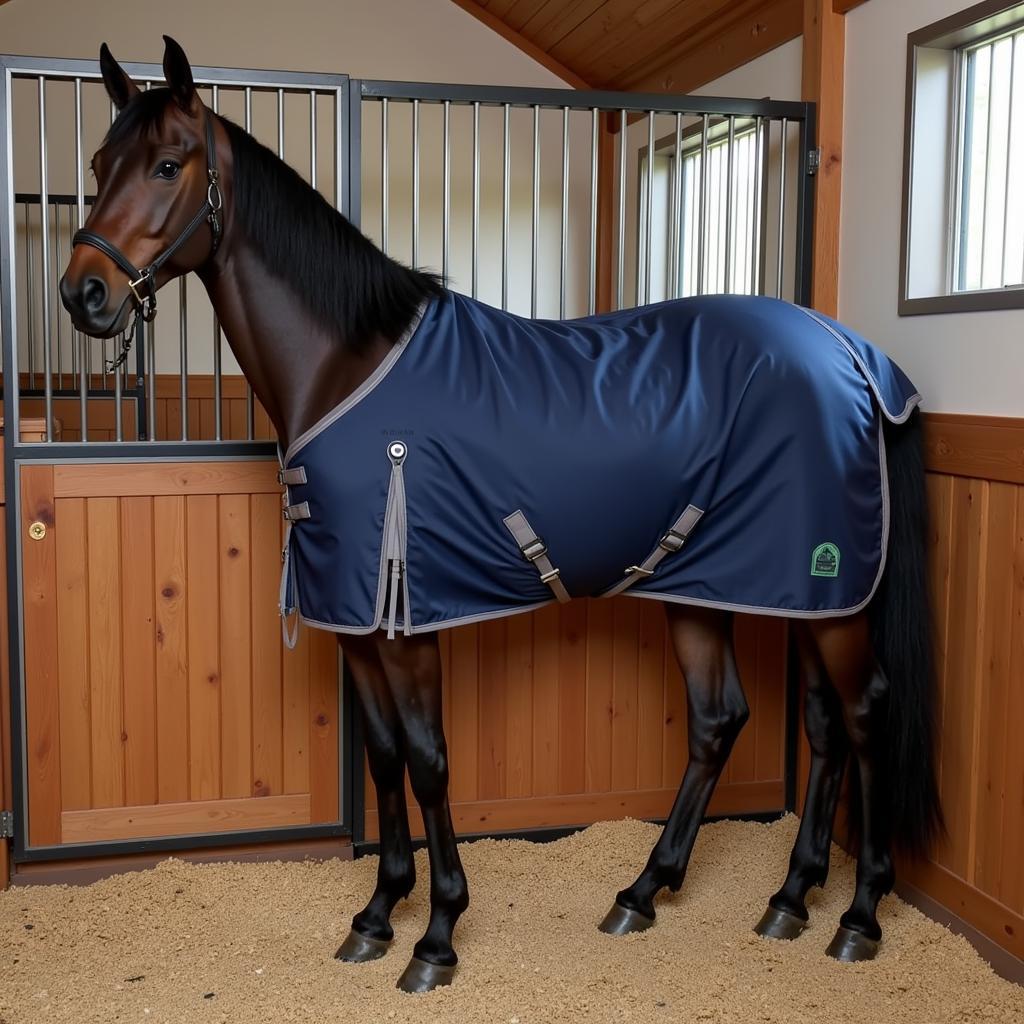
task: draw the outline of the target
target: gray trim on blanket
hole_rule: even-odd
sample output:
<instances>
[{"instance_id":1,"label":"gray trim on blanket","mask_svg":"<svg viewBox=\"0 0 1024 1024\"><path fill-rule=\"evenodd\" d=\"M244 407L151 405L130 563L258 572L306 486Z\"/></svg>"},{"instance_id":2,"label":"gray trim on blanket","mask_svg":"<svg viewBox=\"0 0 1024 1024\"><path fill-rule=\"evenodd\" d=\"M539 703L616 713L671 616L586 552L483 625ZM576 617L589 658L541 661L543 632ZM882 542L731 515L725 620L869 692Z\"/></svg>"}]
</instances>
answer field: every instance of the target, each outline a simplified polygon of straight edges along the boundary
<instances>
[{"instance_id":1,"label":"gray trim on blanket","mask_svg":"<svg viewBox=\"0 0 1024 1024\"><path fill-rule=\"evenodd\" d=\"M337 420L371 392L384 378L399 359L421 323L428 304L424 302L418 309L408 327L374 371L356 389L329 412L292 442L285 453L281 464L285 467L292 457L311 440Z\"/></svg>"},{"instance_id":2,"label":"gray trim on blanket","mask_svg":"<svg viewBox=\"0 0 1024 1024\"><path fill-rule=\"evenodd\" d=\"M902 424L908 419L914 408L922 402L922 396L917 392L908 398L902 411L898 414L893 414L886 405L879 391L876 380L853 347L834 327L825 321L814 311L802 306L795 306L802 312L826 330L843 345L855 362L868 384L879 406L886 418L895 424Z\"/></svg>"}]
</instances>

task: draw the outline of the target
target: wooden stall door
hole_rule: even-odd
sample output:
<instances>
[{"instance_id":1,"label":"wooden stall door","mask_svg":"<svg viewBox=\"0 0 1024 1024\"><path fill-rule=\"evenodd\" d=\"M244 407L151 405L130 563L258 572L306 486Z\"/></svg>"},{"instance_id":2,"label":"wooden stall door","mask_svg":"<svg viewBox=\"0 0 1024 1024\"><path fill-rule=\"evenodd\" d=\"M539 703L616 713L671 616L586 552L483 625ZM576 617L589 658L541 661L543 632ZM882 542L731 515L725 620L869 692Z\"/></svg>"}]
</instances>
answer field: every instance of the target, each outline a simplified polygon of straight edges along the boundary
<instances>
[{"instance_id":1,"label":"wooden stall door","mask_svg":"<svg viewBox=\"0 0 1024 1024\"><path fill-rule=\"evenodd\" d=\"M20 470L28 779L28 840L30 847L305 825L339 819L339 698L337 644L328 633L305 630L295 651L284 651L276 608L282 525L275 462L243 461L29 465Z\"/></svg>"}]
</instances>

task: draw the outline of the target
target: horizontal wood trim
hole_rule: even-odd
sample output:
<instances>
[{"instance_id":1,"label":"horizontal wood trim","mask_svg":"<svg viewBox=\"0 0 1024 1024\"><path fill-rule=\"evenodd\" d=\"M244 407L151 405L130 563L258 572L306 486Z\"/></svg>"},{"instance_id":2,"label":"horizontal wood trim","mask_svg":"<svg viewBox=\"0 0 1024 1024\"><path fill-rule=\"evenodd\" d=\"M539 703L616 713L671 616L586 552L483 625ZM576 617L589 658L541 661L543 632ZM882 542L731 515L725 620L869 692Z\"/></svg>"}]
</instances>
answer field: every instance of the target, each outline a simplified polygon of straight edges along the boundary
<instances>
[{"instance_id":1,"label":"horizontal wood trim","mask_svg":"<svg viewBox=\"0 0 1024 1024\"><path fill-rule=\"evenodd\" d=\"M639 819L661 818L667 816L677 792L674 787L624 792L565 795L452 803L452 815L456 833L502 832L528 829L591 824L596 821L631 817ZM714 815L749 813L780 809L784 801L784 785L782 780L720 785L711 800L708 813ZM379 838L377 810L369 808L366 814L366 839L373 840ZM411 832L417 836L423 835L423 824L419 809L413 804L409 809Z\"/></svg>"},{"instance_id":2,"label":"horizontal wood trim","mask_svg":"<svg viewBox=\"0 0 1024 1024\"><path fill-rule=\"evenodd\" d=\"M136 496L200 495L280 493L276 460L260 460L151 463L70 463L54 466L54 498Z\"/></svg>"},{"instance_id":3,"label":"horizontal wood trim","mask_svg":"<svg viewBox=\"0 0 1024 1024\"><path fill-rule=\"evenodd\" d=\"M833 10L839 14L845 14L866 2L866 0L833 0Z\"/></svg>"},{"instance_id":4,"label":"horizontal wood trim","mask_svg":"<svg viewBox=\"0 0 1024 1024\"><path fill-rule=\"evenodd\" d=\"M230 845L211 848L102 857L76 858L52 862L32 862L13 865L11 884L15 886L46 884L83 885L128 871L138 871L150 869L169 857L196 863L324 860L333 858L353 860L353 849L350 837L341 836L282 842Z\"/></svg>"},{"instance_id":5,"label":"horizontal wood trim","mask_svg":"<svg viewBox=\"0 0 1024 1024\"><path fill-rule=\"evenodd\" d=\"M929 860L903 864L899 875L937 901L1019 959L1024 959L1024 917L979 890L945 868Z\"/></svg>"},{"instance_id":6,"label":"horizontal wood trim","mask_svg":"<svg viewBox=\"0 0 1024 1024\"><path fill-rule=\"evenodd\" d=\"M64 811L61 815L61 842L67 844L196 834L197 835L309 824L311 819L310 794L304 794L183 802L143 806Z\"/></svg>"},{"instance_id":7,"label":"horizontal wood trim","mask_svg":"<svg viewBox=\"0 0 1024 1024\"><path fill-rule=\"evenodd\" d=\"M970 415L929 413L924 416L925 453L926 467L931 472L1019 484L1024 484L1024 418L994 417Z\"/></svg>"}]
</instances>

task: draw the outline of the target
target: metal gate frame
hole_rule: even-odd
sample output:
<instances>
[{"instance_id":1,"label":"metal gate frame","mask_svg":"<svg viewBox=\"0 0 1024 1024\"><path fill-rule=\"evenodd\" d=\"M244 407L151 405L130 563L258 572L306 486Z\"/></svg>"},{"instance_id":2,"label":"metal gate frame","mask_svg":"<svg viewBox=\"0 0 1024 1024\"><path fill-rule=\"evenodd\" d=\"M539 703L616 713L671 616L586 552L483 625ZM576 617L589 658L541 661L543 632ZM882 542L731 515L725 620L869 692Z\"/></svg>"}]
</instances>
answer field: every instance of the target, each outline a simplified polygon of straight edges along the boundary
<instances>
[{"instance_id":1,"label":"metal gate frame","mask_svg":"<svg viewBox=\"0 0 1024 1024\"><path fill-rule=\"evenodd\" d=\"M8 614L14 816L13 860L24 863L135 853L221 847L242 844L348 836L357 844L363 839L363 757L350 680L342 680L339 766L342 776L340 821L330 824L41 847L27 845L28 796L25 751L25 696L19 470L22 466L66 462L151 462L265 459L277 457L273 443L249 441L153 441L21 443L19 436L19 394L13 387L4 388L4 470L8 493L6 524ZM362 112L363 100L393 100L492 106L603 110L629 115L667 114L777 119L799 125L794 280L796 302L810 303L814 192L811 177L816 172L815 107L811 103L572 90L452 85L352 79L343 75L196 67L193 71L197 85L256 86L335 93L335 192L340 210L356 227L360 227ZM18 380L15 264L15 215L13 170L12 77L41 76L67 81L100 79L97 61L14 57L0 55L0 329L3 335L3 364L7 380ZM786 696L785 749L785 807L778 810L795 810L796 761L799 683L791 650ZM157 64L124 63L125 71L138 80L162 81L162 68Z\"/></svg>"}]
</instances>

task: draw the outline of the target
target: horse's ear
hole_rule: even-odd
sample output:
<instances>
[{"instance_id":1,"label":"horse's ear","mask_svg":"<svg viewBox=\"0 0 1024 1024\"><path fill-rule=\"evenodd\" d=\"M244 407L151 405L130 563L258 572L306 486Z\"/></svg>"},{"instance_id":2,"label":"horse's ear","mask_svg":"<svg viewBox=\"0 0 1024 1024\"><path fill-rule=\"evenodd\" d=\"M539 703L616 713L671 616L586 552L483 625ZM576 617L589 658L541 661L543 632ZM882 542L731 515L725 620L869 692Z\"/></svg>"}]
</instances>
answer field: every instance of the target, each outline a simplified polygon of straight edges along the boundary
<instances>
[{"instance_id":1,"label":"horse's ear","mask_svg":"<svg viewBox=\"0 0 1024 1024\"><path fill-rule=\"evenodd\" d=\"M123 109L132 98L140 92L137 85L132 81L113 56L106 43L102 43L100 51L100 64L102 76L108 95L118 110Z\"/></svg>"},{"instance_id":2,"label":"horse's ear","mask_svg":"<svg viewBox=\"0 0 1024 1024\"><path fill-rule=\"evenodd\" d=\"M187 113L192 114L196 113L199 100L195 87L190 63L182 47L172 38L164 35L165 51L163 59L163 67L165 78L174 99L180 108Z\"/></svg>"}]
</instances>

